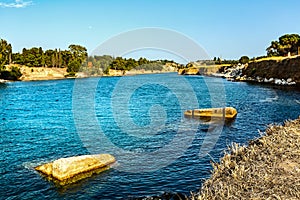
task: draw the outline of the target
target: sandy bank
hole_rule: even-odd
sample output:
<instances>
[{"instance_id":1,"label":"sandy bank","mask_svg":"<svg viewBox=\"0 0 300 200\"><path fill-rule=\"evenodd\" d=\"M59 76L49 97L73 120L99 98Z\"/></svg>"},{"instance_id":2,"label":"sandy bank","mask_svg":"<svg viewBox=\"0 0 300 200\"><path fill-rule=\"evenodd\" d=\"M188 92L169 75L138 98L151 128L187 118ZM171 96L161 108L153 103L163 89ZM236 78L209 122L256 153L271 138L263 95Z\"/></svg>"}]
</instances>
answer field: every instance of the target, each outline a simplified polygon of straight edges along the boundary
<instances>
[{"instance_id":1,"label":"sandy bank","mask_svg":"<svg viewBox=\"0 0 300 200\"><path fill-rule=\"evenodd\" d=\"M35 67L19 66L21 71L22 75L19 80L26 81L45 80L49 80L64 79L67 74L66 68L53 68L39 67Z\"/></svg>"}]
</instances>

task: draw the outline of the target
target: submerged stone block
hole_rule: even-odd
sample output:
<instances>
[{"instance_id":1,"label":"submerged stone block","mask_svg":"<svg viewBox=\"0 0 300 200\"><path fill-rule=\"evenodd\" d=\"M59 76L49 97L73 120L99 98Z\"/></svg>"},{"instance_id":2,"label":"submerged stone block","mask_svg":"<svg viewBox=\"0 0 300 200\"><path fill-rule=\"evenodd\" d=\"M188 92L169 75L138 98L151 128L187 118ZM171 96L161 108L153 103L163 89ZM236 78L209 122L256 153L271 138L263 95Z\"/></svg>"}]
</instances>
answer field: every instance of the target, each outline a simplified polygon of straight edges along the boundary
<instances>
[{"instance_id":1,"label":"submerged stone block","mask_svg":"<svg viewBox=\"0 0 300 200\"><path fill-rule=\"evenodd\" d=\"M59 184L63 185L70 182L75 182L82 179L90 176L94 173L98 173L103 171L109 169L110 165L116 162L116 159L112 155L106 154L99 154L95 155L87 155L71 157L66 158L62 158L46 164L38 166L35 169L40 172L49 177L59 182Z\"/></svg>"}]
</instances>

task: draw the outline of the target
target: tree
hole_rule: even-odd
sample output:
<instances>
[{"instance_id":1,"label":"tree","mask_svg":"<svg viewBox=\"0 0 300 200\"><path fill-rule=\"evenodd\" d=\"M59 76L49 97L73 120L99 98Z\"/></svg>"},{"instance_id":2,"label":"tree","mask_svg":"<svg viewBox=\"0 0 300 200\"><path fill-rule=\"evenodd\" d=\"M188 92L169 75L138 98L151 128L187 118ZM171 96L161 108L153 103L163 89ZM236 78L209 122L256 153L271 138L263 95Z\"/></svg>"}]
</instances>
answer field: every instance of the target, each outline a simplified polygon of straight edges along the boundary
<instances>
[{"instance_id":1,"label":"tree","mask_svg":"<svg viewBox=\"0 0 300 200\"><path fill-rule=\"evenodd\" d=\"M266 49L267 51L267 55L270 56L278 56L280 55L279 51L279 47L280 45L278 41L272 41L270 46Z\"/></svg>"},{"instance_id":2,"label":"tree","mask_svg":"<svg viewBox=\"0 0 300 200\"><path fill-rule=\"evenodd\" d=\"M70 46L69 44L69 50L71 53L73 57L73 59L77 59L80 63L81 64L85 61L88 55L87 53L87 49L85 47L78 45L71 44Z\"/></svg>"},{"instance_id":3,"label":"tree","mask_svg":"<svg viewBox=\"0 0 300 200\"><path fill-rule=\"evenodd\" d=\"M57 56L58 58L58 67L62 67L63 61L62 57L62 53L61 52L59 48Z\"/></svg>"},{"instance_id":4,"label":"tree","mask_svg":"<svg viewBox=\"0 0 300 200\"><path fill-rule=\"evenodd\" d=\"M23 56L22 63L24 65L26 65L30 67L41 67L45 65L44 53L41 47L37 48L38 47L33 47L30 49L23 48L22 53L22 58Z\"/></svg>"},{"instance_id":5,"label":"tree","mask_svg":"<svg viewBox=\"0 0 300 200\"><path fill-rule=\"evenodd\" d=\"M2 39L0 39L0 70L3 69L4 65L9 64L11 63L12 53L12 48L11 44L9 44L6 40Z\"/></svg>"},{"instance_id":6,"label":"tree","mask_svg":"<svg viewBox=\"0 0 300 200\"><path fill-rule=\"evenodd\" d=\"M13 63L17 64L24 65L25 61L24 63L24 59L23 54L19 53L13 53L12 56Z\"/></svg>"},{"instance_id":7,"label":"tree","mask_svg":"<svg viewBox=\"0 0 300 200\"><path fill-rule=\"evenodd\" d=\"M222 59L219 57L218 57L215 63L216 64L222 64Z\"/></svg>"},{"instance_id":8,"label":"tree","mask_svg":"<svg viewBox=\"0 0 300 200\"><path fill-rule=\"evenodd\" d=\"M72 58L72 53L70 51L66 50L62 51L61 50L62 63L62 67L67 67L70 62L71 62Z\"/></svg>"},{"instance_id":9,"label":"tree","mask_svg":"<svg viewBox=\"0 0 300 200\"><path fill-rule=\"evenodd\" d=\"M131 58L130 58L126 61L125 68L126 70L130 70L136 68L138 66L138 62L135 60Z\"/></svg>"},{"instance_id":10,"label":"tree","mask_svg":"<svg viewBox=\"0 0 300 200\"><path fill-rule=\"evenodd\" d=\"M272 41L270 46L266 49L267 51L267 55L270 56L285 56L289 54L290 53L291 55L295 55L299 53L298 50L299 45L300 47L300 36L297 34L286 34L280 37L279 36L279 41Z\"/></svg>"},{"instance_id":11,"label":"tree","mask_svg":"<svg viewBox=\"0 0 300 200\"><path fill-rule=\"evenodd\" d=\"M138 61L138 65L148 64L150 62L145 58L140 57Z\"/></svg>"},{"instance_id":12,"label":"tree","mask_svg":"<svg viewBox=\"0 0 300 200\"><path fill-rule=\"evenodd\" d=\"M9 72L9 70L4 70L0 71L0 78L3 79L8 80L12 80L16 81L19 80L19 79L22 75L22 73L21 73L19 68L18 67L14 67L14 65Z\"/></svg>"},{"instance_id":13,"label":"tree","mask_svg":"<svg viewBox=\"0 0 300 200\"><path fill-rule=\"evenodd\" d=\"M46 50L44 54L45 64L46 67L55 67L55 62L53 62L53 56L55 53L55 51L50 49L51 50Z\"/></svg>"},{"instance_id":14,"label":"tree","mask_svg":"<svg viewBox=\"0 0 300 200\"><path fill-rule=\"evenodd\" d=\"M68 65L67 72L72 73L76 73L80 70L81 64L78 60L72 60Z\"/></svg>"},{"instance_id":15,"label":"tree","mask_svg":"<svg viewBox=\"0 0 300 200\"><path fill-rule=\"evenodd\" d=\"M250 60L248 56L243 56L239 59L239 63L244 64L249 63L249 59Z\"/></svg>"}]
</instances>

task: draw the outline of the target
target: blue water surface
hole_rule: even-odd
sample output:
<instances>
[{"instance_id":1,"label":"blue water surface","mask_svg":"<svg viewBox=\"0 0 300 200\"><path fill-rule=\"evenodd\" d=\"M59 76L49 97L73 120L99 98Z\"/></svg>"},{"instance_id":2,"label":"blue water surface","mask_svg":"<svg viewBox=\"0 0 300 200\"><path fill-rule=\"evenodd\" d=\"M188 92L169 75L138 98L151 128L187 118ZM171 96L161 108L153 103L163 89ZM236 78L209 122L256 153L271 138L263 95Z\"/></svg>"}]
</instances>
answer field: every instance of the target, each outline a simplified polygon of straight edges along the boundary
<instances>
[{"instance_id":1,"label":"blue water surface","mask_svg":"<svg viewBox=\"0 0 300 200\"><path fill-rule=\"evenodd\" d=\"M188 195L192 191L198 191L205 178L209 177L212 168L210 162L219 160L226 148L234 142L245 144L250 140L260 136L270 123L281 123L288 119L298 118L300 111L300 92L295 88L280 88L272 86L252 84L240 82L229 82L222 79L197 76L190 76L186 77L172 74L145 75L122 77L111 77L46 81L20 82L13 82L0 85L0 199L120 199L161 194L166 191L181 192ZM58 187L41 176L34 170L35 166L63 157L82 155L93 153L113 153L119 162L109 170L74 184L63 187ZM224 105L235 107L239 112L234 122L224 124L215 143L210 138L210 130L217 126L210 123L184 117L183 112L190 104L190 109L200 107L207 108L215 105L218 98L225 99ZM136 166L135 158L130 154L118 153L111 145L123 151L145 155L152 155L143 160ZM199 155L202 145L205 138L211 141L209 154ZM193 137L188 146L181 144L180 140L172 146L166 146L178 137L178 133L183 141L188 137ZM168 148L163 158L158 156L157 151ZM184 150L177 159L171 159L180 149ZM157 166L152 163L163 163L168 160L167 165ZM89 94L89 88L95 88L92 95ZM187 100L196 97L197 103ZM93 108L93 113L88 113L88 107ZM83 89L77 91L78 83ZM104 136L110 143L103 142ZM145 170L151 165L150 170Z\"/></svg>"}]
</instances>

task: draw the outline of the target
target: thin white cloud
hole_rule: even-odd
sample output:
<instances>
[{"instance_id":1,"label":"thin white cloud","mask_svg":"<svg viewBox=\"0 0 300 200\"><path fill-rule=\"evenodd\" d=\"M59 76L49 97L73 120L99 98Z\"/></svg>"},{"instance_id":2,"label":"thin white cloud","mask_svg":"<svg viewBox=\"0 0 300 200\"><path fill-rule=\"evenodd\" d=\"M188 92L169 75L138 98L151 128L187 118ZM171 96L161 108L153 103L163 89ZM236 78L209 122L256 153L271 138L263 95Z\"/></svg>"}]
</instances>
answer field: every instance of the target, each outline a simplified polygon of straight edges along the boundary
<instances>
[{"instance_id":1,"label":"thin white cloud","mask_svg":"<svg viewBox=\"0 0 300 200\"><path fill-rule=\"evenodd\" d=\"M4 2L0 2L0 7L5 8L24 8L29 6L33 4L33 2L31 1L15 0L15 1L10 3Z\"/></svg>"}]
</instances>

